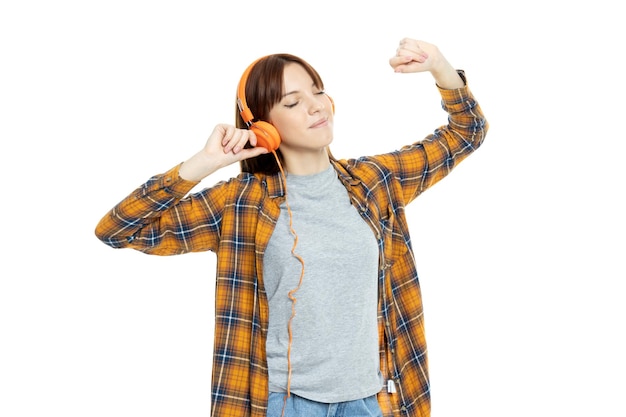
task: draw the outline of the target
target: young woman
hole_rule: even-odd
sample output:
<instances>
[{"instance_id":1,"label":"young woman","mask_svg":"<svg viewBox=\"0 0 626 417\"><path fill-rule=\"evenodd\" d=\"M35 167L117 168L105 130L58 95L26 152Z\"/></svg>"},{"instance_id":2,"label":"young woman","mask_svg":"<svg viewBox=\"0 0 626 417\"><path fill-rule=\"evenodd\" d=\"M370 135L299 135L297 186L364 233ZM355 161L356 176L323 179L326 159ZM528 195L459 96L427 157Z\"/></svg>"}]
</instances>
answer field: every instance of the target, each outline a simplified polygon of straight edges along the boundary
<instances>
[{"instance_id":1,"label":"young woman","mask_svg":"<svg viewBox=\"0 0 626 417\"><path fill-rule=\"evenodd\" d=\"M439 180L482 144L489 126L462 73L454 69L434 44L403 38L389 64L398 73L430 72L440 93L449 122L421 140L387 154L343 160L333 158L328 148L333 139L334 106L318 73L306 61L288 54L269 55L254 62L245 72L238 91L236 125L218 124L201 150L186 161L152 178L114 207L97 225L96 236L112 248L131 248L158 256L211 250L217 254L214 349L212 375L212 416L428 416L430 412L429 378L420 289L405 214L406 205ZM241 164L241 174L196 193L188 194L202 179L221 168L237 162Z\"/></svg>"}]
</instances>

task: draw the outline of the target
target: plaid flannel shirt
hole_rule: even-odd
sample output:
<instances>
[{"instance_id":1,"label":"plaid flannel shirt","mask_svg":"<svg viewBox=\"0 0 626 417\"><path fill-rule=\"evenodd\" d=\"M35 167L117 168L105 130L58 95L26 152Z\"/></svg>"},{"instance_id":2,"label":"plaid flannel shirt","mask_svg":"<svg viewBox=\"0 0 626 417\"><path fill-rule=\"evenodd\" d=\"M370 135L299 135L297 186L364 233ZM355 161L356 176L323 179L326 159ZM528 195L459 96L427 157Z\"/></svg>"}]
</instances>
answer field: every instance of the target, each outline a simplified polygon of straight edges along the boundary
<instances>
[{"instance_id":1,"label":"plaid flannel shirt","mask_svg":"<svg viewBox=\"0 0 626 417\"><path fill-rule=\"evenodd\" d=\"M280 204L285 198L285 190L280 175L244 174L189 195L196 183L179 178L177 166L164 173L153 177L114 207L96 226L96 236L112 248L131 248L155 255L171 255L211 250L217 254L215 301L215 329L212 374L211 415L215 417L265 417L268 392L268 374L265 351L268 320L268 303L263 284L263 255L280 213ZM439 89L443 108L448 114L448 124L439 128L422 140L387 154L344 160L330 159L354 205L365 221L370 225L379 245L379 324L380 370L393 388L381 387L378 398L384 417L414 416L425 417L430 416L430 388L421 294L404 207L424 191L448 174L456 165L481 145L488 129L488 124L476 100L467 86L451 90Z\"/></svg>"}]
</instances>

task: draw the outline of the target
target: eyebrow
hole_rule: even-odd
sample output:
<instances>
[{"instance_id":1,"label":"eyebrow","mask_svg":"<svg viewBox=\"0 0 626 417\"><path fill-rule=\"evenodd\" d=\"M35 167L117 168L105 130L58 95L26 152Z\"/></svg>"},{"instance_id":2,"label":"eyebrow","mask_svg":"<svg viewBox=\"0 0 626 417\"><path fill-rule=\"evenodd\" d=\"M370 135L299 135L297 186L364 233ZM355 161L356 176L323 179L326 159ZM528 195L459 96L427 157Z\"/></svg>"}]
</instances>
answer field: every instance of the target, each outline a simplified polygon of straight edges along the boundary
<instances>
[{"instance_id":1,"label":"eyebrow","mask_svg":"<svg viewBox=\"0 0 626 417\"><path fill-rule=\"evenodd\" d=\"M281 99L287 97L289 95L296 94L300 92L299 90L295 90L286 93L282 95ZM314 81L312 84L312 87L317 88L319 88Z\"/></svg>"}]
</instances>

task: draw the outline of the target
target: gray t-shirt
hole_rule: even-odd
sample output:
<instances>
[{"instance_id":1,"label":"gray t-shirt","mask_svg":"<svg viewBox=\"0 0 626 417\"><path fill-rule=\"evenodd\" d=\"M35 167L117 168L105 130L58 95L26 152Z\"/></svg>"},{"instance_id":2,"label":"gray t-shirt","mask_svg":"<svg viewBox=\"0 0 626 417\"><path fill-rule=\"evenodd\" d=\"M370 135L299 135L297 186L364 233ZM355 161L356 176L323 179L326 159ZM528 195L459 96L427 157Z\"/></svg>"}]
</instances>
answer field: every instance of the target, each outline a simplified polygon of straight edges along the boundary
<instances>
[{"instance_id":1,"label":"gray t-shirt","mask_svg":"<svg viewBox=\"0 0 626 417\"><path fill-rule=\"evenodd\" d=\"M354 400L375 394L382 388L383 380L379 368L379 352L377 319L378 285L377 280L379 256L377 243L373 232L350 203L349 196L332 166L320 173L308 176L287 175L287 200L293 215L292 225L299 239L294 252L304 259L304 275L301 288L295 293L295 316L292 323L293 339L291 354L292 375L290 388L293 393L315 401L331 403ZM288 372L287 353L289 340L288 323L292 313L292 302L288 297L288 292L297 287L303 265L291 253L295 238L290 231L288 210L283 202L281 214L264 256L264 283L269 303L269 329L266 347L269 371L269 391L274 392L286 392Z\"/></svg>"}]
</instances>

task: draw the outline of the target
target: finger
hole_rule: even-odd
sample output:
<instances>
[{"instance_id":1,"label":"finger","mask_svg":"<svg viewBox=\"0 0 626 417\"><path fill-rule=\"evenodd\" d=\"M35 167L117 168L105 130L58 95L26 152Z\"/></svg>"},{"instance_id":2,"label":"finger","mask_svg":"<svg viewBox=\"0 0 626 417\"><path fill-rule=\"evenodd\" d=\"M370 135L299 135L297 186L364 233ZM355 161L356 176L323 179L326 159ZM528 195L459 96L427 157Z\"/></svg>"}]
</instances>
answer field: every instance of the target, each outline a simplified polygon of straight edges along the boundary
<instances>
[{"instance_id":1,"label":"finger","mask_svg":"<svg viewBox=\"0 0 626 417\"><path fill-rule=\"evenodd\" d=\"M223 147L226 147L232 138L234 133L236 129L234 126L230 125L223 125L222 128L223 129L221 143Z\"/></svg>"},{"instance_id":2,"label":"finger","mask_svg":"<svg viewBox=\"0 0 626 417\"><path fill-rule=\"evenodd\" d=\"M232 145L232 152L236 154L237 153L244 149L246 145L250 140L253 134L250 130L244 129L238 129L233 136L233 140L231 141Z\"/></svg>"},{"instance_id":3,"label":"finger","mask_svg":"<svg viewBox=\"0 0 626 417\"><path fill-rule=\"evenodd\" d=\"M414 60L418 61L427 59L428 55L425 51L418 47L405 47L403 48L398 48L397 51L396 56L400 57L411 56Z\"/></svg>"},{"instance_id":4,"label":"finger","mask_svg":"<svg viewBox=\"0 0 626 417\"><path fill-rule=\"evenodd\" d=\"M413 59L412 57L407 55L402 55L404 56L394 56L389 59L389 62L392 67L405 64L412 61Z\"/></svg>"},{"instance_id":5,"label":"finger","mask_svg":"<svg viewBox=\"0 0 626 417\"><path fill-rule=\"evenodd\" d=\"M228 153L233 149L234 145L233 141L236 129L230 129L230 128L225 131L222 140L223 153Z\"/></svg>"},{"instance_id":6,"label":"finger","mask_svg":"<svg viewBox=\"0 0 626 417\"><path fill-rule=\"evenodd\" d=\"M257 138L253 130L248 130L249 134L248 141L252 147L256 147L257 145Z\"/></svg>"},{"instance_id":7,"label":"finger","mask_svg":"<svg viewBox=\"0 0 626 417\"><path fill-rule=\"evenodd\" d=\"M421 56L424 58L428 58L428 55L417 40L412 39L408 38L405 38L400 41L398 46L396 50L396 56L404 56L408 55L413 56Z\"/></svg>"},{"instance_id":8,"label":"finger","mask_svg":"<svg viewBox=\"0 0 626 417\"><path fill-rule=\"evenodd\" d=\"M413 62L413 57L411 56L395 56L391 58L390 57L389 62L390 66L395 70L409 63Z\"/></svg>"},{"instance_id":9,"label":"finger","mask_svg":"<svg viewBox=\"0 0 626 417\"><path fill-rule=\"evenodd\" d=\"M236 154L246 147L246 145L254 135L251 130L243 129L235 129L232 134L224 148L224 153L232 152ZM256 137L255 140L256 143Z\"/></svg>"},{"instance_id":10,"label":"finger","mask_svg":"<svg viewBox=\"0 0 626 417\"><path fill-rule=\"evenodd\" d=\"M269 153L269 152L266 148L262 147L255 147L251 148L246 148L242 150L242 151L238 153L238 158L241 160L252 158L260 155L263 154Z\"/></svg>"}]
</instances>

